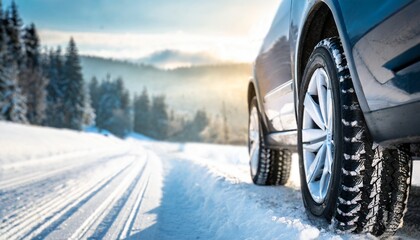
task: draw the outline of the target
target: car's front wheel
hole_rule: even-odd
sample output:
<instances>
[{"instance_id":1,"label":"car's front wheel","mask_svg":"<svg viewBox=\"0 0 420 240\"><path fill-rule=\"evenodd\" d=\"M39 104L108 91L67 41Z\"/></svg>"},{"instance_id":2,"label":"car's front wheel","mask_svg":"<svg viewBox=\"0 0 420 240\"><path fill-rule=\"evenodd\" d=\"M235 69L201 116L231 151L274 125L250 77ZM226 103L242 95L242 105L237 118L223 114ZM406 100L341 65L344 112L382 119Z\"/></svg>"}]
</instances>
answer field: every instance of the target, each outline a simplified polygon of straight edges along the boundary
<instances>
[{"instance_id":1,"label":"car's front wheel","mask_svg":"<svg viewBox=\"0 0 420 240\"><path fill-rule=\"evenodd\" d=\"M342 46L338 38L330 38L322 41L316 46L306 66L301 84L298 109L298 149L300 161L301 185L304 204L311 215L333 220L339 230L348 231L359 233L368 232L378 236L386 234L393 234L401 224L406 206L411 174L411 159L400 149L391 150L381 148L373 144L358 102Z\"/></svg>"}]
</instances>

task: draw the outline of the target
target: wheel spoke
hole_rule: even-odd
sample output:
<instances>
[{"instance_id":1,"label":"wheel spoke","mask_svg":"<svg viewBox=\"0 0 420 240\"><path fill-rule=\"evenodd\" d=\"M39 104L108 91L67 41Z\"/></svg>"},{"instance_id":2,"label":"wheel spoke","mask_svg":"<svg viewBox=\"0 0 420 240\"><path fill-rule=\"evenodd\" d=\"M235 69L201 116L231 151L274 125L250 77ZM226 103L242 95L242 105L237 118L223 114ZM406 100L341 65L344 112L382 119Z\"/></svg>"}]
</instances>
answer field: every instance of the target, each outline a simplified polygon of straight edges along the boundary
<instances>
[{"instance_id":1,"label":"wheel spoke","mask_svg":"<svg viewBox=\"0 0 420 240\"><path fill-rule=\"evenodd\" d=\"M328 89L326 98L327 100L326 105L327 117L326 121L326 125L328 129L332 130L333 126L332 127L333 111L332 98L331 89Z\"/></svg>"},{"instance_id":2,"label":"wheel spoke","mask_svg":"<svg viewBox=\"0 0 420 240\"><path fill-rule=\"evenodd\" d=\"M315 152L319 150L323 143L326 139L326 131L325 131L318 129L304 129L306 130L302 130L303 148L308 151L313 152Z\"/></svg>"},{"instance_id":3,"label":"wheel spoke","mask_svg":"<svg viewBox=\"0 0 420 240\"><path fill-rule=\"evenodd\" d=\"M325 190L326 190L328 186L326 186L328 183L329 182L328 179L330 177L329 173L327 169L328 168L324 166L323 172L320 180L319 187L319 195L322 196L325 194L324 191Z\"/></svg>"},{"instance_id":4,"label":"wheel spoke","mask_svg":"<svg viewBox=\"0 0 420 240\"><path fill-rule=\"evenodd\" d=\"M251 170L252 170L254 175L256 174L258 166L259 156L259 143L254 143L252 147L251 146L250 160Z\"/></svg>"},{"instance_id":5,"label":"wheel spoke","mask_svg":"<svg viewBox=\"0 0 420 240\"><path fill-rule=\"evenodd\" d=\"M252 121L251 121L252 123L252 129L254 130L258 130L258 121L256 113L253 112L252 117L251 115ZM252 110L255 111L257 110Z\"/></svg>"},{"instance_id":6,"label":"wheel spoke","mask_svg":"<svg viewBox=\"0 0 420 240\"><path fill-rule=\"evenodd\" d=\"M322 73L322 71L318 71L317 77L316 78L317 86L318 100L320 108L324 123L327 123L328 118L327 111L327 105L328 107L327 100L328 102L327 95L327 90L325 81L324 76Z\"/></svg>"},{"instance_id":7,"label":"wheel spoke","mask_svg":"<svg viewBox=\"0 0 420 240\"><path fill-rule=\"evenodd\" d=\"M319 105L315 102L312 96L308 93L307 92L305 98L304 102L305 110L310 116L315 123L323 130L325 129L325 125L323 120Z\"/></svg>"},{"instance_id":8,"label":"wheel spoke","mask_svg":"<svg viewBox=\"0 0 420 240\"><path fill-rule=\"evenodd\" d=\"M313 161L307 170L307 182L310 183L314 181L318 175L319 172L321 168L325 162L325 143L320 149L316 155Z\"/></svg>"},{"instance_id":9,"label":"wheel spoke","mask_svg":"<svg viewBox=\"0 0 420 240\"><path fill-rule=\"evenodd\" d=\"M304 156L304 164L306 176L308 171L307 170L313 161L314 161L315 157L315 153L309 151L305 151L303 152Z\"/></svg>"},{"instance_id":10,"label":"wheel spoke","mask_svg":"<svg viewBox=\"0 0 420 240\"><path fill-rule=\"evenodd\" d=\"M326 135L327 135L326 131L325 131L318 129L306 129L302 130L302 138L304 143L309 143L323 141L326 139Z\"/></svg>"},{"instance_id":11,"label":"wheel spoke","mask_svg":"<svg viewBox=\"0 0 420 240\"><path fill-rule=\"evenodd\" d=\"M317 152L324 143L321 141L319 142L307 144L303 144L303 149L310 152Z\"/></svg>"},{"instance_id":12,"label":"wheel spoke","mask_svg":"<svg viewBox=\"0 0 420 240\"><path fill-rule=\"evenodd\" d=\"M326 163L325 163L328 173L332 173L333 156L333 147L331 143L327 143L326 146L327 144L326 155Z\"/></svg>"}]
</instances>

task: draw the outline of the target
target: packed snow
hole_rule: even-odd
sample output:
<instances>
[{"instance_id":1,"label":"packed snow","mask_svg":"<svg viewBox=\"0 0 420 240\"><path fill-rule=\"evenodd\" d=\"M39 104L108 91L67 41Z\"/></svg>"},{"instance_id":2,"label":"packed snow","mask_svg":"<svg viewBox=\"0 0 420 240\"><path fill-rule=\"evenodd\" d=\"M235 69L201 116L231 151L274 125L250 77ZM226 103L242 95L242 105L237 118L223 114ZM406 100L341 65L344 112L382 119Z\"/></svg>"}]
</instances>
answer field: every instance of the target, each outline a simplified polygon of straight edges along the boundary
<instances>
[{"instance_id":1,"label":"packed snow","mask_svg":"<svg viewBox=\"0 0 420 240\"><path fill-rule=\"evenodd\" d=\"M95 133L84 133L0 122L0 239L277 239L375 239L368 235L341 235L335 232L324 221L309 219L306 215L300 195L296 155L294 161L291 179L285 187L261 187L253 185L249 176L247 148L242 147L187 143L181 144L152 141L140 135L132 135L124 141L111 136L105 136ZM411 228L398 234L404 239L416 238ZM415 171L420 169L417 165Z\"/></svg>"}]
</instances>

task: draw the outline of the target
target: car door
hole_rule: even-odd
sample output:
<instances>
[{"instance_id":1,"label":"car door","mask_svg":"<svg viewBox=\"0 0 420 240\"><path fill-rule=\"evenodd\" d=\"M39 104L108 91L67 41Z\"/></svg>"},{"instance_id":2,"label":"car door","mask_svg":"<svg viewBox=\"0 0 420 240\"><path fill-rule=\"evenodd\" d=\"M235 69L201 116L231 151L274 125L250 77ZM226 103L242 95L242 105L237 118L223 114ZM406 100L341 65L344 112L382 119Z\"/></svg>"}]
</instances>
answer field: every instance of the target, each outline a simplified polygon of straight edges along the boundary
<instances>
[{"instance_id":1,"label":"car door","mask_svg":"<svg viewBox=\"0 0 420 240\"><path fill-rule=\"evenodd\" d=\"M291 61L289 35L290 10L292 0L283 0L280 5L278 11L271 27L265 39L259 55L256 60L255 65L255 74L259 85L261 100L263 101L264 111L268 119L270 131L284 131L296 129L296 124L293 99L293 95L291 67Z\"/></svg>"}]
</instances>

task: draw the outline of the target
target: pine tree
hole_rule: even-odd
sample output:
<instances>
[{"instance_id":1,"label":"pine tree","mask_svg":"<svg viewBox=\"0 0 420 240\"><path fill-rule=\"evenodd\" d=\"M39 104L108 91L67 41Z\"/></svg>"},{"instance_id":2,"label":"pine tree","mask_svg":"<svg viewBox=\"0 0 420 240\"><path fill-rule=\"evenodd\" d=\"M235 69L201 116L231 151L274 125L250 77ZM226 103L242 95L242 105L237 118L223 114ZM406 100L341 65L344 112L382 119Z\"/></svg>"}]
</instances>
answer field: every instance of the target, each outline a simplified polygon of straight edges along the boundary
<instances>
[{"instance_id":1,"label":"pine tree","mask_svg":"<svg viewBox=\"0 0 420 240\"><path fill-rule=\"evenodd\" d=\"M26 114L26 105L25 100L18 85L18 71L17 64L13 58L13 52L10 51L9 44L10 42L6 27L7 20L3 13L2 3L0 0L0 120L5 120L22 123L27 123Z\"/></svg>"},{"instance_id":2,"label":"pine tree","mask_svg":"<svg viewBox=\"0 0 420 240\"><path fill-rule=\"evenodd\" d=\"M63 68L63 59L61 53L61 49L59 46L55 51L51 49L45 62L43 68L46 73L49 80L47 87L47 106L46 113L47 117L44 123L45 125L58 128L64 128L64 98L65 84Z\"/></svg>"},{"instance_id":3,"label":"pine tree","mask_svg":"<svg viewBox=\"0 0 420 240\"><path fill-rule=\"evenodd\" d=\"M84 108L83 123L82 121L83 126L90 126L94 124L95 122L95 111L92 105L92 102L89 90L89 88L85 83L84 88Z\"/></svg>"},{"instance_id":4,"label":"pine tree","mask_svg":"<svg viewBox=\"0 0 420 240\"><path fill-rule=\"evenodd\" d=\"M125 87L123 79L120 77L115 81L116 87L116 93L118 97L120 102L120 106L119 106L121 113L120 112L121 116L126 120L123 122L124 128L124 137L128 132L132 131L132 125L131 108L130 97L129 92ZM117 122L121 124L121 121Z\"/></svg>"},{"instance_id":5,"label":"pine tree","mask_svg":"<svg viewBox=\"0 0 420 240\"><path fill-rule=\"evenodd\" d=\"M206 112L203 110L198 110L195 114L193 119L187 122L184 127L181 137L183 141L191 141L200 142L204 140L203 136L202 135L203 131L205 130L209 123L209 119Z\"/></svg>"},{"instance_id":6,"label":"pine tree","mask_svg":"<svg viewBox=\"0 0 420 240\"><path fill-rule=\"evenodd\" d=\"M119 96L121 100L121 104L120 108L124 110L125 111L129 111L130 103L129 93L125 88L123 79L121 77L117 78L116 83L115 81L117 94Z\"/></svg>"},{"instance_id":7,"label":"pine tree","mask_svg":"<svg viewBox=\"0 0 420 240\"><path fill-rule=\"evenodd\" d=\"M160 96L154 96L152 100L151 115L151 127L150 125L151 132L151 136L157 139L161 139L162 140L167 138L168 128L168 121L167 106L166 102L165 97L164 95Z\"/></svg>"},{"instance_id":8,"label":"pine tree","mask_svg":"<svg viewBox=\"0 0 420 240\"><path fill-rule=\"evenodd\" d=\"M207 142L216 143L223 143L224 141L223 139L222 141L223 131L222 120L219 115L214 116L209 122L208 126L204 129L202 133L202 137L203 141Z\"/></svg>"},{"instance_id":9,"label":"pine tree","mask_svg":"<svg viewBox=\"0 0 420 240\"><path fill-rule=\"evenodd\" d=\"M117 100L114 96L114 94L109 76L106 77L98 87L97 85L96 91L93 91L93 85L96 85L96 82L91 82L90 87L91 93L92 105L95 109L96 119L95 118L96 125L99 130L107 129L107 125L109 120L112 116L113 109L117 107Z\"/></svg>"},{"instance_id":10,"label":"pine tree","mask_svg":"<svg viewBox=\"0 0 420 240\"><path fill-rule=\"evenodd\" d=\"M92 105L94 107L96 115L96 125L99 130L107 130L119 137L123 137L127 135L131 129L132 122L130 114L129 92L125 89L122 78L112 81L109 74L103 82L99 86L97 79L93 78L89 86L91 91Z\"/></svg>"},{"instance_id":11,"label":"pine tree","mask_svg":"<svg viewBox=\"0 0 420 240\"><path fill-rule=\"evenodd\" d=\"M28 26L24 28L24 33L22 37L23 41L24 51L24 58L26 67L31 68L37 68L41 67L40 45L40 41L37 32L35 25L33 23Z\"/></svg>"},{"instance_id":12,"label":"pine tree","mask_svg":"<svg viewBox=\"0 0 420 240\"><path fill-rule=\"evenodd\" d=\"M37 35L36 29L34 24L27 26L24 30L23 38L24 54L19 75L19 84L26 99L28 109L27 113L27 117L30 123L40 125L45 118L46 102L46 94L47 96L46 88L48 81L42 71L39 39Z\"/></svg>"},{"instance_id":13,"label":"pine tree","mask_svg":"<svg viewBox=\"0 0 420 240\"><path fill-rule=\"evenodd\" d=\"M21 35L20 37L22 26L22 21L20 17L18 12L18 8L15 2L16 1L12 1L10 8L6 12L4 21L6 25L6 31L9 38L7 44L13 60L14 61L16 62L18 68L20 68L20 64L22 63L22 52Z\"/></svg>"},{"instance_id":14,"label":"pine tree","mask_svg":"<svg viewBox=\"0 0 420 240\"><path fill-rule=\"evenodd\" d=\"M207 114L205 110L198 110L195 115L194 119L193 120L194 125L196 128L198 133L201 133L206 127L209 123L209 118L208 120Z\"/></svg>"},{"instance_id":15,"label":"pine tree","mask_svg":"<svg viewBox=\"0 0 420 240\"><path fill-rule=\"evenodd\" d=\"M89 85L89 92L91 101L91 105L95 113L97 113L99 109L100 91L99 87L100 89L99 83L96 77L94 76L90 82Z\"/></svg>"},{"instance_id":16,"label":"pine tree","mask_svg":"<svg viewBox=\"0 0 420 240\"><path fill-rule=\"evenodd\" d=\"M64 123L64 127L76 130L81 130L83 125L83 117L85 113L85 96L83 76L82 75L80 61L77 49L75 42L73 38L71 38L68 46L66 51L64 69L64 73L65 87L63 88L64 92L64 106L65 110Z\"/></svg>"},{"instance_id":17,"label":"pine tree","mask_svg":"<svg viewBox=\"0 0 420 240\"><path fill-rule=\"evenodd\" d=\"M141 95L137 97L137 95L134 99L134 131L140 133L147 135L149 134L150 130L150 101L147 90L148 89L144 88Z\"/></svg>"}]
</instances>

